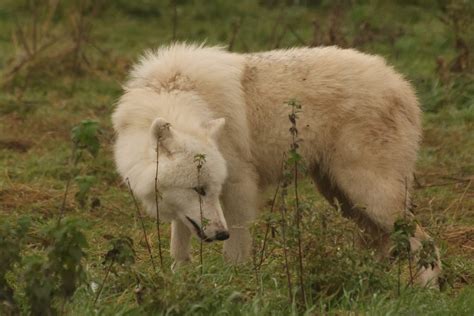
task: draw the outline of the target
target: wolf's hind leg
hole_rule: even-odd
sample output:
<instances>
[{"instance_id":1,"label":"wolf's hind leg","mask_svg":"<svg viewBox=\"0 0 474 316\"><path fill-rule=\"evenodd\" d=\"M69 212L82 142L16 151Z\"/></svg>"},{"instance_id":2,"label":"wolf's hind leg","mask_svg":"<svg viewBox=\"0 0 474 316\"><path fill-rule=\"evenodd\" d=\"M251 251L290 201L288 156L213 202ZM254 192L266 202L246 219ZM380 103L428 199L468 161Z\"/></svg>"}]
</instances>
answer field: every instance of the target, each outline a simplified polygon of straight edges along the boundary
<instances>
[{"instance_id":1,"label":"wolf's hind leg","mask_svg":"<svg viewBox=\"0 0 474 316\"><path fill-rule=\"evenodd\" d=\"M378 257L383 258L388 256L392 245L390 237L396 220L408 214L406 210L409 198L407 190L407 185L404 180L399 181L391 180L386 174L378 176L366 169L353 168L349 169L339 168L332 182L325 172L316 166L311 173L317 184L319 190L332 205L336 206L336 200L341 209L344 216L353 219L365 233L362 244L378 249ZM438 248L434 248L436 260L434 267L420 268L415 275L417 283L423 286L435 287L437 283L437 277L440 273L441 267ZM432 240L417 224L415 237L410 238L411 251L415 254L415 262L419 259L417 255L424 240Z\"/></svg>"},{"instance_id":2,"label":"wolf's hind leg","mask_svg":"<svg viewBox=\"0 0 474 316\"><path fill-rule=\"evenodd\" d=\"M171 224L171 250L170 248L171 255L174 260L172 266L172 270L174 271L181 266L191 261L190 250L190 246L191 232L182 221L178 219L179 220L173 220Z\"/></svg>"},{"instance_id":3,"label":"wolf's hind leg","mask_svg":"<svg viewBox=\"0 0 474 316\"><path fill-rule=\"evenodd\" d=\"M366 216L377 229L372 231L380 241L385 241L386 245L381 248L390 249L390 238L388 238L393 230L395 221L406 216L412 216L407 209L409 204L409 194L408 189L411 185L411 180L410 176L403 177L394 172L379 173L366 169L354 168L346 169L340 168L334 176L337 185L350 202L351 207L350 211L357 210L361 215ZM426 268L421 267L417 272L415 280L420 286L436 287L438 283L438 276L441 271L441 263L438 249L434 247L434 254L435 260L434 265ZM415 257L417 263L419 259L419 251L423 241L431 241L431 237L427 234L417 225L416 229L415 236L410 238L411 251Z\"/></svg>"}]
</instances>

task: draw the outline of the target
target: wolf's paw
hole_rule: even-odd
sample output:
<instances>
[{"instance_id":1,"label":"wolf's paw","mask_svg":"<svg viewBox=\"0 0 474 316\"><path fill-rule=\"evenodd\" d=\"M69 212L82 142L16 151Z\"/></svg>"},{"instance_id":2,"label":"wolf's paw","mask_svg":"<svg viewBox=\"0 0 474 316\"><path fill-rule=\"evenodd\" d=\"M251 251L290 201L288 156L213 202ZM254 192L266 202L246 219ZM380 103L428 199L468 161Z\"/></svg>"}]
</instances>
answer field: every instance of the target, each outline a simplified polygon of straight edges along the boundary
<instances>
[{"instance_id":1,"label":"wolf's paw","mask_svg":"<svg viewBox=\"0 0 474 316\"><path fill-rule=\"evenodd\" d=\"M416 283L421 286L425 288L435 289L439 289L439 284L438 280L441 272L441 269L438 264L433 267L426 268L422 267L418 272L418 276L416 278Z\"/></svg>"},{"instance_id":2,"label":"wolf's paw","mask_svg":"<svg viewBox=\"0 0 474 316\"><path fill-rule=\"evenodd\" d=\"M230 251L224 251L223 255L225 260L231 264L238 265L238 264L242 264L248 261L249 259L249 254L240 252Z\"/></svg>"},{"instance_id":3,"label":"wolf's paw","mask_svg":"<svg viewBox=\"0 0 474 316\"><path fill-rule=\"evenodd\" d=\"M171 267L171 271L174 273L178 272L180 269L184 267L189 265L191 262L191 258L187 258L189 259L181 260L176 260L172 263Z\"/></svg>"}]
</instances>

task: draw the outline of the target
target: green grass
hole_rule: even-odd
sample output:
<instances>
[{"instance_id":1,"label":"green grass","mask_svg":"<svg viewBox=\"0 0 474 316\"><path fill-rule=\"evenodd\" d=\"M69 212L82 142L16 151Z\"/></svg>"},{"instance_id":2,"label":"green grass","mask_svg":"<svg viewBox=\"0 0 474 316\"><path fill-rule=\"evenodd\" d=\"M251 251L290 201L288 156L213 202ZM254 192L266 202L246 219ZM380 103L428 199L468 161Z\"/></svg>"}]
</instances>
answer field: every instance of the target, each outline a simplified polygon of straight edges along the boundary
<instances>
[{"instance_id":1,"label":"green grass","mask_svg":"<svg viewBox=\"0 0 474 316\"><path fill-rule=\"evenodd\" d=\"M407 287L405 263L401 294L397 293L398 266L387 262L376 262L370 249L360 249L352 243L358 229L316 194L312 182L306 179L300 188L304 207L303 235L308 301L306 308L289 304L280 235L269 239L268 248L273 251L256 274L253 262L233 268L222 260L220 244L206 245L204 249L204 274L200 276L198 242L194 241L194 263L173 275L167 271L157 276L153 271L136 214L128 192L115 171L112 156L113 135L110 116L129 68L143 50L172 42L172 7L167 1L119 1L100 4L94 16L87 10L90 21L90 44L86 44L83 51L90 65L81 62L80 69L71 68L70 56L49 58L52 51L18 72L0 91L0 223L13 223L25 216L32 217L32 224L21 250L22 260L7 276L23 314L29 312L25 292L24 264L33 253L43 256L49 245L43 229L57 220L67 179L70 175L71 129L82 120L91 119L99 121L101 148L98 157L86 156L75 170L83 175L94 175L97 180L89 194L89 201L100 199L100 207L80 207L74 196L79 187L73 183L66 205L66 216L82 219L89 226L84 231L89 244L84 265L87 279L64 306L63 313L74 315L99 314L103 315L163 314L196 314L263 315L311 314L426 315L473 315L474 311L474 102L473 46L469 47L471 55L470 67L460 72L437 72L436 57L442 57L448 64L459 55L455 42L456 32L440 18L448 16L444 1L366 1L350 5L342 1L336 18L336 1L300 1L301 5L272 5L278 1L203 1L178 1L177 40L228 45L235 24L242 18L233 49L239 53L302 45L300 38L309 45L316 35L319 44L331 44L330 31L335 32L338 44L383 56L414 84L424 109L424 137L418 163L417 179L423 185L414 192L417 218L436 239L441 248L446 283L442 292ZM24 50L12 36L18 24L28 28L32 21L32 11L26 2L5 0L0 7L0 67L3 73ZM134 242L136 261L132 266L114 266L97 304L93 304L96 294L90 284L101 284L105 274L104 256L110 249L110 239L127 234ZM61 4L52 24L53 35L71 30L71 13L79 1L66 1ZM267 216L263 215L254 230L258 259ZM154 221L147 218L145 222L155 256L157 252ZM163 225L165 267L172 265L168 250L169 225ZM474 43L473 23L458 34L468 43ZM291 264L296 292L296 249L292 248ZM472 16L473 6L466 1L465 16ZM65 40L57 45L58 52L64 51ZM319 23L318 32L314 32L312 20ZM137 279L142 289L136 294ZM25 29L28 38L32 30Z\"/></svg>"}]
</instances>

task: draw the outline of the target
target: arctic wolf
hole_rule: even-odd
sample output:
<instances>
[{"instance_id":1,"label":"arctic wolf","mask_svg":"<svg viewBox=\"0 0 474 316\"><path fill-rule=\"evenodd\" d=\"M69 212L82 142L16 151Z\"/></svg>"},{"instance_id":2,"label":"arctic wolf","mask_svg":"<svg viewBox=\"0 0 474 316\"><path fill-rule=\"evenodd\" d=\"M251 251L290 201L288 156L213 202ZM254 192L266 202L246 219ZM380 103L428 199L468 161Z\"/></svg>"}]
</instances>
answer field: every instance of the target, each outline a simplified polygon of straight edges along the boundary
<instances>
[{"instance_id":1,"label":"arctic wolf","mask_svg":"<svg viewBox=\"0 0 474 316\"><path fill-rule=\"evenodd\" d=\"M334 47L289 49L250 54L234 54L218 48L181 44L174 44L145 54L133 68L113 116L113 122L116 133L115 157L118 170L144 204L149 214L156 217L155 194L156 149L158 148L158 183L160 195L160 217L172 222L171 253L178 265L190 259L190 240L192 233L205 241L224 240L224 255L232 262L244 262L250 255L251 237L248 227L256 215L262 190L267 186L278 182L283 153L288 150L291 138L288 128L288 107L283 104L293 97L302 104L303 110L298 121L299 135L302 139L300 152L322 195L332 204L340 205L344 215L353 219L376 241L379 249L386 249L396 219L409 213L410 198L415 162L421 135L420 108L411 85L381 58L352 50ZM422 285L434 281L440 270L439 259L436 267L420 270L418 280ZM416 252L423 240L431 238L418 226L410 247ZM194 159L197 154L206 156L198 177Z\"/></svg>"}]
</instances>

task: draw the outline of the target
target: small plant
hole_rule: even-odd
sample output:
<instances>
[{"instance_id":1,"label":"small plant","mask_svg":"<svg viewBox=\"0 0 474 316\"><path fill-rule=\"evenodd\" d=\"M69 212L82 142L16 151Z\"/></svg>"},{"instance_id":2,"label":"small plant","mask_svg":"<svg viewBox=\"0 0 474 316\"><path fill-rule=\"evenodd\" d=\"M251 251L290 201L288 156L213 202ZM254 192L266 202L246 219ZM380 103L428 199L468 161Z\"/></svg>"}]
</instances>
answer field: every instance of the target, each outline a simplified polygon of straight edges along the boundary
<instances>
[{"instance_id":1,"label":"small plant","mask_svg":"<svg viewBox=\"0 0 474 316\"><path fill-rule=\"evenodd\" d=\"M31 220L27 216L18 220L15 226L7 222L2 222L0 225L0 301L0 308L3 304L5 308L4 312L7 314L16 314L20 312L14 297L14 291L7 279L7 273L13 270L14 266L19 263L21 258L20 253L23 240L29 228Z\"/></svg>"},{"instance_id":2,"label":"small plant","mask_svg":"<svg viewBox=\"0 0 474 316\"><path fill-rule=\"evenodd\" d=\"M58 225L59 225L64 214L71 181L75 176L75 169L81 158L84 151L89 153L94 157L96 157L99 151L100 146L100 142L98 137L100 130L98 123L96 121L88 120L83 120L71 130L71 139L73 144L71 157L70 160L70 167L72 170L66 182L65 190L58 220ZM95 181L92 176L77 176L76 181L79 187L79 191L76 195L76 199L83 208L85 205L89 191Z\"/></svg>"},{"instance_id":3,"label":"small plant","mask_svg":"<svg viewBox=\"0 0 474 316\"><path fill-rule=\"evenodd\" d=\"M60 227L53 226L48 229L47 233L53 243L47 250L47 254L50 266L59 279L59 291L65 299L69 299L74 293L77 287L85 278L85 273L82 264L82 259L86 257L84 250L88 245L86 238L82 230L87 226L84 222L74 219L67 218Z\"/></svg>"},{"instance_id":4,"label":"small plant","mask_svg":"<svg viewBox=\"0 0 474 316\"><path fill-rule=\"evenodd\" d=\"M416 228L416 223L413 221L406 218L401 218L396 220L394 224L394 229L391 238L394 244L393 249L393 254L398 257L402 257L409 253L410 249L410 238L414 236Z\"/></svg>"},{"instance_id":5,"label":"small plant","mask_svg":"<svg viewBox=\"0 0 474 316\"><path fill-rule=\"evenodd\" d=\"M278 192L280 196L279 202L281 234L281 244L283 252L284 262L284 268L287 281L289 301L293 304L293 299L292 276L290 258L292 257L291 251L291 247L296 245L297 249L297 267L299 291L302 304L307 305L304 280L303 249L301 233L302 227L302 209L300 202L298 187L299 174L298 173L302 166L302 158L298 151L301 139L299 139L297 125L298 115L301 111L301 104L293 98L284 104L291 106L291 111L288 117L291 124L289 130L291 137L290 147L287 153L284 153L279 182L272 201L271 213L275 205ZM288 218L289 214L288 210L289 190L293 183L294 205L295 210L293 220L295 225L288 225ZM271 219L269 219L264 237L260 265L263 263L265 249L271 225Z\"/></svg>"},{"instance_id":6,"label":"small plant","mask_svg":"<svg viewBox=\"0 0 474 316\"><path fill-rule=\"evenodd\" d=\"M58 313L56 308L53 303L55 289L56 285L53 278L51 276L53 272L49 269L47 260L43 257L39 256L29 256L24 259L25 272L24 276L25 282L25 294L31 313L35 315L55 315Z\"/></svg>"},{"instance_id":7,"label":"small plant","mask_svg":"<svg viewBox=\"0 0 474 316\"><path fill-rule=\"evenodd\" d=\"M82 262L85 257L85 250L88 246L83 230L87 225L83 222L75 219L67 218L59 225L51 225L44 230L45 238L50 244L46 250L46 256L41 256L35 255L24 258L24 263L26 270L24 276L26 285L25 288L25 294L33 314L42 315L53 315L57 313L57 309L54 303L59 299L62 303L62 312L66 302L70 300L80 285L84 282L86 277L84 267Z\"/></svg>"},{"instance_id":8,"label":"small plant","mask_svg":"<svg viewBox=\"0 0 474 316\"><path fill-rule=\"evenodd\" d=\"M293 165L293 179L295 199L296 235L298 250L298 267L299 279L302 302L307 306L304 283L304 273L302 249L301 232L301 220L302 214L299 201L298 186L298 171L302 158L298 151L300 139L298 137L298 133L297 124L298 114L301 110L301 104L294 99L290 99L287 104L291 107L291 112L289 116L289 119L291 123L290 131L292 138L292 142L290 146L289 155L287 162L289 166Z\"/></svg>"}]
</instances>

